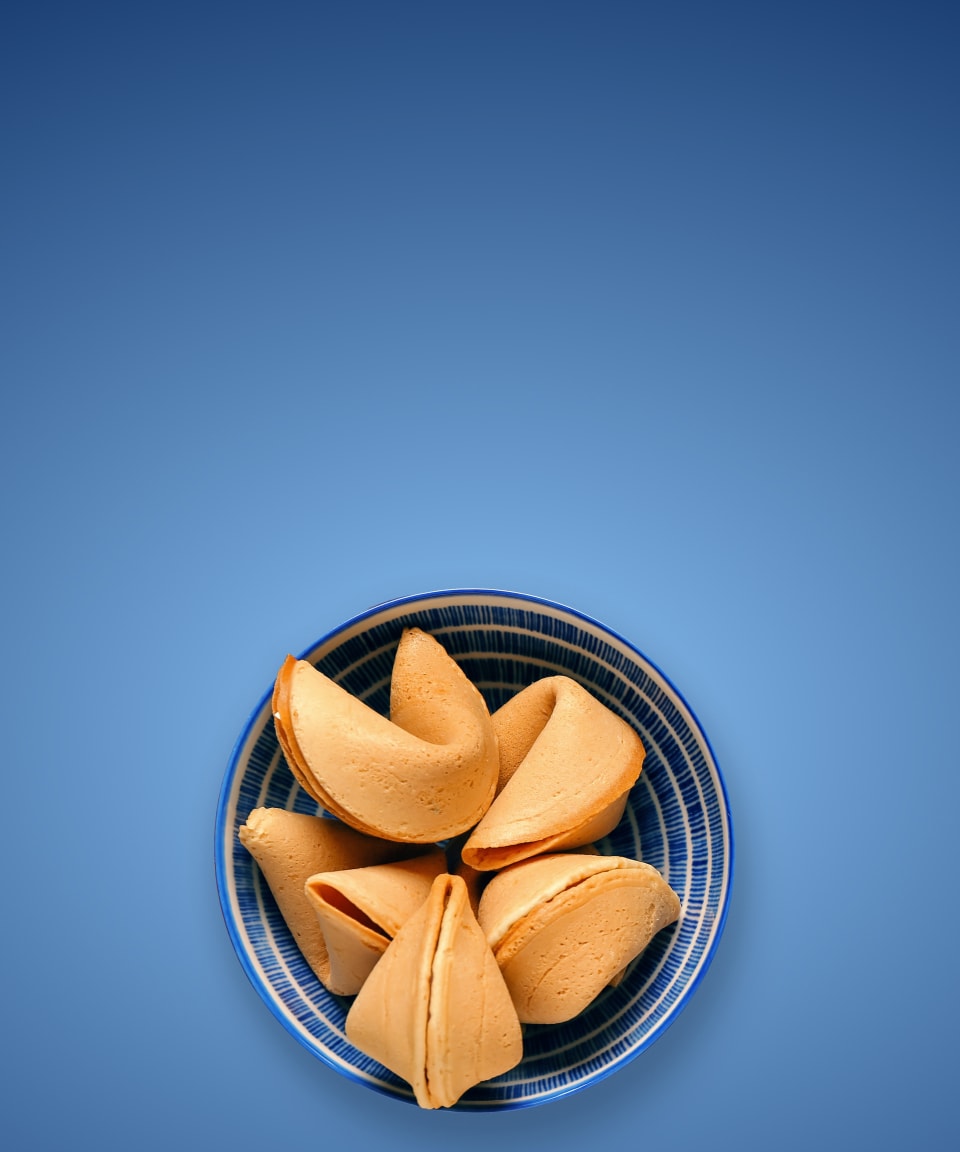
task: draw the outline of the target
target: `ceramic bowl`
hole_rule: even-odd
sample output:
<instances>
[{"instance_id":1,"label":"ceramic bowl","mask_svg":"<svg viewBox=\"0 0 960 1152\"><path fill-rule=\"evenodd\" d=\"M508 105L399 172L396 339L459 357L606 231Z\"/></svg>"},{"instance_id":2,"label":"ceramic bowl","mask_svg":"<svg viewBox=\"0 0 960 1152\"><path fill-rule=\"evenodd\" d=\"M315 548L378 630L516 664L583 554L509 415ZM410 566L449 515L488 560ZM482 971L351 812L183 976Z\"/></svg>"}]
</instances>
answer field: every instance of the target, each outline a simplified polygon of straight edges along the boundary
<instances>
[{"instance_id":1,"label":"ceramic bowl","mask_svg":"<svg viewBox=\"0 0 960 1152\"><path fill-rule=\"evenodd\" d=\"M556 1026L525 1026L523 1061L508 1073L474 1087L454 1106L461 1110L497 1110L540 1104L583 1088L621 1068L656 1040L683 1009L707 969L722 933L731 889L733 865L732 823L724 783L707 738L689 706L667 677L630 642L576 610L532 596L492 590L451 590L403 598L371 608L333 630L301 655L376 710L387 713L393 656L403 628L414 624L437 638L481 691L492 712L532 680L559 673L573 677L639 732L648 754L619 826L597 846L604 852L644 860L658 869L682 899L680 921L658 934L618 986L607 989L575 1019ZM265 805L314 814L319 807L296 783L277 744L270 709L271 684L241 733L228 764L217 811L215 857L219 896L228 931L247 976L275 1016L295 1038L335 1071L369 1087L412 1102L410 1086L348 1043L343 1028L350 1001L327 992L304 961L255 863L239 842L238 830L251 810Z\"/></svg>"}]
</instances>

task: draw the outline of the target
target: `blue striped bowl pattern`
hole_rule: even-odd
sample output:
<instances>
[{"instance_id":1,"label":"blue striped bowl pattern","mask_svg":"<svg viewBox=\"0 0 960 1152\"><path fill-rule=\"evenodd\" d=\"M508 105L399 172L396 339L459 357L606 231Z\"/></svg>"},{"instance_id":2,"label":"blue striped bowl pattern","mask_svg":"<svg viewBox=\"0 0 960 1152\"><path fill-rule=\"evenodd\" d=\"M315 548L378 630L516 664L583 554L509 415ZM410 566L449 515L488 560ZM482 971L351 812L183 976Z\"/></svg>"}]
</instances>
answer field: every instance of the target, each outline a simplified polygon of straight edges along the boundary
<instances>
[{"instance_id":1,"label":"blue striped bowl pattern","mask_svg":"<svg viewBox=\"0 0 960 1152\"><path fill-rule=\"evenodd\" d=\"M482 692L492 712L532 680L559 673L576 679L639 732L648 754L620 825L599 846L601 851L644 860L660 870L682 900L681 918L654 939L617 988L608 988L578 1017L562 1025L524 1027L524 1058L516 1068L467 1092L456 1109L495 1110L540 1104L582 1088L616 1070L651 1044L679 1014L709 965L723 929L731 889L733 862L732 824L724 784L709 742L688 705L663 673L628 642L599 623L567 607L527 595L490 590L454 590L404 598L374 607L328 634L302 655L349 691L386 715L393 656L403 628L415 624L437 638ZM273 728L268 690L250 718L233 751L223 783L216 821L216 877L226 926L245 971L272 1012L297 1040L333 1069L371 1088L413 1102L410 1086L348 1043L343 1028L350 1001L327 992L304 961L251 857L238 841L238 830L251 810L262 805L315 814L319 807L296 783L280 752Z\"/></svg>"}]
</instances>

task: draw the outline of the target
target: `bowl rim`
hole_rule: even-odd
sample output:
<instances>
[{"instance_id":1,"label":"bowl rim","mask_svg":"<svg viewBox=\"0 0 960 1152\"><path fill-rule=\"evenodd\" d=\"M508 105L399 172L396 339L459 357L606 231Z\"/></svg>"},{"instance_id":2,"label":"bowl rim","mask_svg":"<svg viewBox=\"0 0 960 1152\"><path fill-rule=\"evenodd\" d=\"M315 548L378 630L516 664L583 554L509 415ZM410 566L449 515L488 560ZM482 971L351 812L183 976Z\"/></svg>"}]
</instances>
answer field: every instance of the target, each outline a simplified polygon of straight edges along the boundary
<instances>
[{"instance_id":1,"label":"bowl rim","mask_svg":"<svg viewBox=\"0 0 960 1152\"><path fill-rule=\"evenodd\" d=\"M504 589L470 587L441 589L402 596L378 602L326 632L297 655L300 660L341 633L386 610L440 598L500 597L506 600L520 600L565 613L611 635L659 675L686 710L711 756L725 819L727 864L726 889L716 922L716 929L697 971L670 1012L638 1044L613 1063L576 1083L563 1085L534 1099L515 1099L486 1103L469 1111L493 1112L538 1106L582 1090L623 1068L659 1039L682 1013L711 965L726 926L735 873L735 838L727 785L709 737L683 693L661 667L626 637L600 620L566 604L537 595ZM240 755L274 688L270 686L250 713L232 749L220 787L214 827L214 868L221 912L232 946L248 979L276 1019L314 1057L348 1079L403 1103L414 1103L413 1099L356 1075L350 1069L330 1060L319 1046L310 1043L303 1034L295 1030L276 1004L272 990L263 982L252 963L233 918L226 884L225 821ZM443 1111L458 1110L457 1105Z\"/></svg>"}]
</instances>

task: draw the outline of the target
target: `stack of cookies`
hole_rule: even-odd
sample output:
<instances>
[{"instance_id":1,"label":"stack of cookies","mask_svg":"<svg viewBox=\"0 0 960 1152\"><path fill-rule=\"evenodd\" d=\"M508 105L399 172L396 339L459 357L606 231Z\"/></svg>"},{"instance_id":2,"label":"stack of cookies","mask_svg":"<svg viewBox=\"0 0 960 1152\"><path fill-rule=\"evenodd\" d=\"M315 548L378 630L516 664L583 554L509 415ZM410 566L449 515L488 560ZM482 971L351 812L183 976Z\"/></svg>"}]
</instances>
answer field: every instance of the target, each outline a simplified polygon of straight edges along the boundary
<instances>
[{"instance_id":1,"label":"stack of cookies","mask_svg":"<svg viewBox=\"0 0 960 1152\"><path fill-rule=\"evenodd\" d=\"M346 1019L346 1034L353 1044L409 1082L422 1108L448 1107L473 1085L509 1070L522 1059L522 1023L559 1024L578 1014L639 955L657 932L680 917L680 901L655 869L636 860L599 855L591 844L615 828L643 765L644 748L635 731L569 677L551 676L529 685L491 716L481 695L437 640L413 627L401 637L393 667L388 720L307 663L288 657L277 678L273 701L275 728L285 758L301 787L337 820L263 808L252 811L238 835L254 856L307 962L330 992L356 997Z\"/></svg>"}]
</instances>

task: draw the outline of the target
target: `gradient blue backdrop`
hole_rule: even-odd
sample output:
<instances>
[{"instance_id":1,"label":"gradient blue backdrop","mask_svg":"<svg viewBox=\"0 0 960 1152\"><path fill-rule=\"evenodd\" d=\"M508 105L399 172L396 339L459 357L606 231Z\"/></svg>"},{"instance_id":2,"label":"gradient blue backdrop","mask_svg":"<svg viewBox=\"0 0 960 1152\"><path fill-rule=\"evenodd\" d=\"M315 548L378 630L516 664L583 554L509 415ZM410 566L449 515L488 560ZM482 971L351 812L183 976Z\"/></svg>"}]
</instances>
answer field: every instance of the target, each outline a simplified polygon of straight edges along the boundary
<instances>
[{"instance_id":1,"label":"gradient blue backdrop","mask_svg":"<svg viewBox=\"0 0 960 1152\"><path fill-rule=\"evenodd\" d=\"M321 1148L657 1148L957 1147L957 728L960 297L959 10L955 4L361 4L6 4L0 17L0 370L2 374L4 899L0 1047L3 1142L12 1149ZM283 659L357 611L392 596L457 585L507 587L567 602L630 637L675 680L701 718L728 779L739 864L728 926L711 970L685 1013L655 1046L607 1082L541 1109L492 1116L423 1114L346 1082L305 1053L274 1020L243 976L220 917L212 870L212 820L232 741Z\"/></svg>"}]
</instances>

